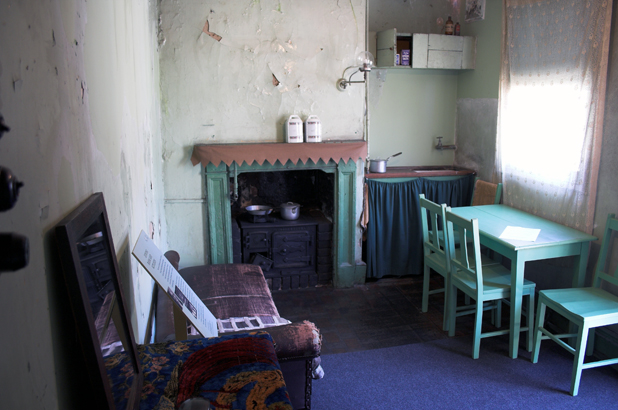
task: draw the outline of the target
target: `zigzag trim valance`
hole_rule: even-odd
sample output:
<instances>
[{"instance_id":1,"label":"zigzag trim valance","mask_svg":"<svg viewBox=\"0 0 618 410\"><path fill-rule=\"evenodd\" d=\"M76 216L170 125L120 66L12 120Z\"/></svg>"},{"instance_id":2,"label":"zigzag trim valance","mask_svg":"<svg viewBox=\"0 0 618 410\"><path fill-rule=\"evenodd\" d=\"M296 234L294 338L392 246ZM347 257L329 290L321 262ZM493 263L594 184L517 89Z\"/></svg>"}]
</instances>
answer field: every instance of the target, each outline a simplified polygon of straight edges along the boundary
<instances>
[{"instance_id":1,"label":"zigzag trim valance","mask_svg":"<svg viewBox=\"0 0 618 410\"><path fill-rule=\"evenodd\" d=\"M205 167L211 163L218 167L222 161L229 166L234 162L241 166L244 162L249 165L256 161L260 166L266 161L273 166L277 160L283 164L289 161L296 165L299 161L305 164L309 159L316 163L321 159L325 162L332 160L337 163L342 159L346 164L351 160L355 162L359 158L364 160L367 156L367 145L365 141L347 141L337 142L332 141L320 143L267 143L245 144L198 144L194 146L191 160L194 166L200 163Z\"/></svg>"}]
</instances>

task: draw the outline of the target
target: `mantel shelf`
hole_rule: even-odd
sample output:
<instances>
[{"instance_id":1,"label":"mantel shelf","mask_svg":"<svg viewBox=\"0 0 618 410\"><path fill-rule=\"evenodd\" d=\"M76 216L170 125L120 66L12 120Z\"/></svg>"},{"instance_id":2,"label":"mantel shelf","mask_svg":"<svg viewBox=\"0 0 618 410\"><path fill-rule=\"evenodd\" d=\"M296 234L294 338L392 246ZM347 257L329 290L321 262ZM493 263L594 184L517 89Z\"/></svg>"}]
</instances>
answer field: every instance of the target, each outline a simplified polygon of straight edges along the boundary
<instances>
[{"instance_id":1,"label":"mantel shelf","mask_svg":"<svg viewBox=\"0 0 618 410\"><path fill-rule=\"evenodd\" d=\"M310 160L316 163L320 160L328 163L331 159L337 163L342 160L346 164L351 160L355 163L359 158L364 160L367 156L367 142L360 140L344 140L335 142L336 141L317 143L262 143L240 144L195 144L191 159L194 166L200 163L206 168L210 163L218 167L222 162L229 166L234 162L238 165L245 163L250 165L256 162L261 166L266 161L272 165L278 161L283 164L291 160L294 165L300 162L304 164Z\"/></svg>"}]
</instances>

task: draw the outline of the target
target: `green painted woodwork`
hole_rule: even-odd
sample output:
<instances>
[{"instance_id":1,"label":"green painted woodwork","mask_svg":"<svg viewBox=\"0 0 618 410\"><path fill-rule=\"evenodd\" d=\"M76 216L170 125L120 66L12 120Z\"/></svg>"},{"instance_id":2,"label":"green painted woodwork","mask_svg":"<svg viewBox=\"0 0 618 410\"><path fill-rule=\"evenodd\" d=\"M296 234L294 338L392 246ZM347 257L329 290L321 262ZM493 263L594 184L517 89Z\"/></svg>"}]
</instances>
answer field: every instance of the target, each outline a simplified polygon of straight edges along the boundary
<instances>
[{"instance_id":1,"label":"green painted woodwork","mask_svg":"<svg viewBox=\"0 0 618 410\"><path fill-rule=\"evenodd\" d=\"M618 364L618 358L614 356L604 360L588 360L584 363L585 356L593 353L595 342L595 331L599 328L618 324L618 296L611 293L601 288L603 282L610 286L618 286L618 269L614 270L613 275L610 271L612 233L618 233L618 219L615 219L615 214L609 214L607 220L602 245L594 275L592 287L580 288L544 290L540 292L534 334L534 347L531 359L532 363L537 363L539 356L541 340L551 339L574 355L574 361L571 378L571 395L576 396L578 392L582 370L602 366ZM555 334L544 327L545 314L547 307L568 320L572 325L574 331L564 334ZM571 345L561 339L575 338Z\"/></svg>"},{"instance_id":2,"label":"green painted woodwork","mask_svg":"<svg viewBox=\"0 0 618 410\"><path fill-rule=\"evenodd\" d=\"M428 305L429 295L445 292L445 287L429 290L431 269L442 276L447 284L450 268L450 262L447 252L448 248L447 239L444 235L436 234L432 234L439 231L445 220L446 204L438 204L426 199L424 194L419 194L419 203L421 211L421 224L423 240L423 255L424 264L423 275L422 312L428 312ZM447 300L445 296L444 301L443 330L448 330L447 311Z\"/></svg>"},{"instance_id":3,"label":"green painted woodwork","mask_svg":"<svg viewBox=\"0 0 618 410\"><path fill-rule=\"evenodd\" d=\"M208 227L210 264L233 263L233 252L231 228L231 210L229 186L229 173L226 164L222 163L217 167L209 163L206 169L206 183L207 213L206 218Z\"/></svg>"},{"instance_id":4,"label":"green painted woodwork","mask_svg":"<svg viewBox=\"0 0 618 410\"><path fill-rule=\"evenodd\" d=\"M207 206L206 215L208 237L209 264L233 263L233 254L231 228L231 210L230 197L234 195L237 174L248 172L267 172L293 170L310 170L315 169L335 175L334 225L333 242L334 246L333 283L335 287L349 287L365 281L366 268L362 262L357 265L355 254L356 230L356 200L357 196L356 183L358 177L356 163L352 161L337 163L331 160L327 163L320 159L316 164L310 160L304 164L300 162L296 164L289 161L284 164L278 161L274 164L265 162L261 165L255 162L251 164L244 163L239 166L234 162L230 167L223 163L216 167L210 163L205 170ZM234 187L230 190L230 180Z\"/></svg>"},{"instance_id":5,"label":"green painted woodwork","mask_svg":"<svg viewBox=\"0 0 618 410\"><path fill-rule=\"evenodd\" d=\"M356 164L350 160L346 165L341 159L337 168L335 184L337 193L334 219L335 228L333 240L335 245L334 251L335 263L334 270L338 273L333 275L333 283L335 287L350 287L355 284L364 283L366 269L355 269L355 265L356 211Z\"/></svg>"},{"instance_id":6,"label":"green painted woodwork","mask_svg":"<svg viewBox=\"0 0 618 410\"><path fill-rule=\"evenodd\" d=\"M519 343L519 335L521 328L521 310L525 262L530 261L575 255L576 259L572 287L582 287L584 282L590 242L597 239L593 236L505 205L486 205L452 208L452 212L466 219L477 218L481 245L485 246L511 260L511 294L509 356L516 359ZM541 229L536 241L532 242L504 239L499 239L506 226L517 226L526 228Z\"/></svg>"},{"instance_id":7,"label":"green painted woodwork","mask_svg":"<svg viewBox=\"0 0 618 410\"><path fill-rule=\"evenodd\" d=\"M446 210L446 233L449 259L450 263L450 274L446 279L447 286L446 293L448 308L447 319L449 336L454 336L456 328L456 306L458 289L462 291L466 296L474 300L474 325L472 359L479 359L480 345L481 339L506 334L513 336L513 332L532 329L535 292L536 283L523 279L518 285L520 297L528 296L527 317L527 329L515 328L486 332L482 332L482 319L484 307L487 303L499 302L503 299L511 299L515 289L515 285L511 283L511 272L506 267L497 263L486 265L482 262L481 245L478 219L468 219ZM468 237L471 241L462 241L459 252L455 252L454 235L455 230L460 238ZM528 351L532 351L532 333L528 331L527 347Z\"/></svg>"}]
</instances>

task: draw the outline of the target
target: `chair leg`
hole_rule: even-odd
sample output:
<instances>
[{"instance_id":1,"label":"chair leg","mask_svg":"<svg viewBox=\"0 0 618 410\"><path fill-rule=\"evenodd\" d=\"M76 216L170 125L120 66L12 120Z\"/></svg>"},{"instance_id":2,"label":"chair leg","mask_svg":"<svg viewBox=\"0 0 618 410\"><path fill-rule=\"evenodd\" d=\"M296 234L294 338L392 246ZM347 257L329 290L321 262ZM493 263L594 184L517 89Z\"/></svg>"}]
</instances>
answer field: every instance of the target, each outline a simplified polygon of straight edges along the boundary
<instances>
[{"instance_id":1,"label":"chair leg","mask_svg":"<svg viewBox=\"0 0 618 410\"><path fill-rule=\"evenodd\" d=\"M445 296L447 297L448 307L448 333L451 338L455 335L456 319L456 306L457 292L457 288L449 283L448 287L446 288L446 292Z\"/></svg>"},{"instance_id":2,"label":"chair leg","mask_svg":"<svg viewBox=\"0 0 618 410\"><path fill-rule=\"evenodd\" d=\"M430 269L426 264L424 267L423 294L422 295L422 312L427 312L428 310L428 303L429 289L430 273Z\"/></svg>"},{"instance_id":3,"label":"chair leg","mask_svg":"<svg viewBox=\"0 0 618 410\"><path fill-rule=\"evenodd\" d=\"M448 285L447 280L445 277L444 296L443 318L443 331L448 331L449 329L449 320L448 309L449 287L449 283Z\"/></svg>"},{"instance_id":4,"label":"chair leg","mask_svg":"<svg viewBox=\"0 0 618 410\"><path fill-rule=\"evenodd\" d=\"M584 360L587 341L589 329L584 325L582 324L579 330L576 344L575 357L573 368L571 388L570 392L572 396L577 396L581 377L582 368Z\"/></svg>"},{"instance_id":5,"label":"chair leg","mask_svg":"<svg viewBox=\"0 0 618 410\"><path fill-rule=\"evenodd\" d=\"M586 347L586 355L590 356L591 355L592 355L594 350L595 336L595 330L593 327L589 332L588 341Z\"/></svg>"},{"instance_id":6,"label":"chair leg","mask_svg":"<svg viewBox=\"0 0 618 410\"><path fill-rule=\"evenodd\" d=\"M475 323L474 328L473 348L472 359L477 359L479 358L482 324L483 307L483 303L480 299L476 301Z\"/></svg>"},{"instance_id":7,"label":"chair leg","mask_svg":"<svg viewBox=\"0 0 618 410\"><path fill-rule=\"evenodd\" d=\"M534 339L534 309L535 295L533 291L529 296L528 310L526 315L528 328L527 335L527 351L531 353L533 346L534 342L533 337Z\"/></svg>"},{"instance_id":8,"label":"chair leg","mask_svg":"<svg viewBox=\"0 0 618 410\"><path fill-rule=\"evenodd\" d=\"M495 310L496 312L496 321L495 325L498 329L499 328L501 327L502 309L502 302L501 300L497 300L497 305Z\"/></svg>"},{"instance_id":9,"label":"chair leg","mask_svg":"<svg viewBox=\"0 0 618 410\"><path fill-rule=\"evenodd\" d=\"M531 363L537 363L540 349L540 345L542 340L542 333L539 329L544 326L544 322L546 307L541 298L539 298L536 315L536 319L534 327L533 338L533 348L531 358Z\"/></svg>"}]
</instances>

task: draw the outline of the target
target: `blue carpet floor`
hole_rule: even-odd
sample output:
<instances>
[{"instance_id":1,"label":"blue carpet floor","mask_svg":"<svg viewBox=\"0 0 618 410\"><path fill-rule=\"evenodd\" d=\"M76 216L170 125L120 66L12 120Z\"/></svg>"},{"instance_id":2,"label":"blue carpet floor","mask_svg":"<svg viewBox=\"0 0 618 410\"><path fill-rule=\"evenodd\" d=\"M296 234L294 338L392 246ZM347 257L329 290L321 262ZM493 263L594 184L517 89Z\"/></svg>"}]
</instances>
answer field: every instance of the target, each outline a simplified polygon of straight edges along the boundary
<instances>
[{"instance_id":1,"label":"blue carpet floor","mask_svg":"<svg viewBox=\"0 0 618 410\"><path fill-rule=\"evenodd\" d=\"M312 410L425 409L618 409L618 372L608 367L584 370L578 396L573 397L569 395L573 356L551 341L543 341L538 364L531 364L529 353L521 348L517 360L507 357L508 337L485 338L481 343L480 359L471 359L472 339L468 335L415 344L322 356L322 363L325 373L324 379L313 381Z\"/></svg>"}]
</instances>

